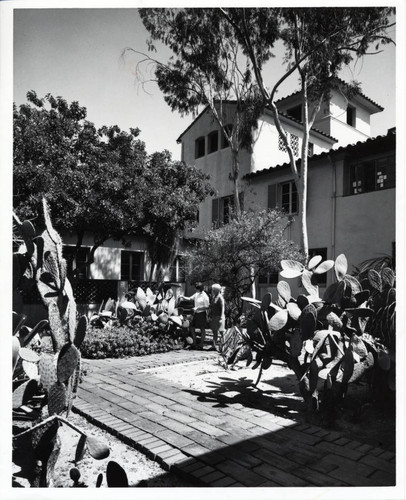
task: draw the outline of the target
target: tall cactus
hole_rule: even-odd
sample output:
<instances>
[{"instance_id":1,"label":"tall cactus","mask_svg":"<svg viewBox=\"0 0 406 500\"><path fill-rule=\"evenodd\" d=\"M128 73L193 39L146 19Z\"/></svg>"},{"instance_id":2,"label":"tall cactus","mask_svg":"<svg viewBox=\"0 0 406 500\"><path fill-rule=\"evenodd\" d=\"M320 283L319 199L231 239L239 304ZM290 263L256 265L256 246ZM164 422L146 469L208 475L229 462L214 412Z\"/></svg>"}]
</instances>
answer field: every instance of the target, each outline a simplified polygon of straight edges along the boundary
<instances>
[{"instance_id":1,"label":"tall cactus","mask_svg":"<svg viewBox=\"0 0 406 500\"><path fill-rule=\"evenodd\" d=\"M25 244L14 260L17 265L14 270L14 286L18 288L24 278L34 283L48 314L48 320L40 322L35 328L23 334L24 315L15 313L15 327L13 335L13 359L15 394L13 398L13 411L16 418L28 417L23 413L34 409L40 412L33 428L14 436L17 447L22 437L30 436L34 457L41 457L42 466L35 472L32 486L47 486L51 480L53 469L59 453L59 439L57 431L59 424L55 425L55 417L66 422L62 415L68 416L77 388L80 376L81 356L79 349L85 336L87 325L87 317L76 320L76 306L71 285L66 275L66 262L62 254L62 239L52 225L48 205L44 198L43 205L45 228L38 236L34 227L29 221L20 222L18 217L14 216L15 225ZM39 355L27 348L34 336L47 327L51 337L51 344L47 349L43 347ZM42 399L42 403L38 409L36 394L41 387L48 397Z\"/></svg>"}]
</instances>

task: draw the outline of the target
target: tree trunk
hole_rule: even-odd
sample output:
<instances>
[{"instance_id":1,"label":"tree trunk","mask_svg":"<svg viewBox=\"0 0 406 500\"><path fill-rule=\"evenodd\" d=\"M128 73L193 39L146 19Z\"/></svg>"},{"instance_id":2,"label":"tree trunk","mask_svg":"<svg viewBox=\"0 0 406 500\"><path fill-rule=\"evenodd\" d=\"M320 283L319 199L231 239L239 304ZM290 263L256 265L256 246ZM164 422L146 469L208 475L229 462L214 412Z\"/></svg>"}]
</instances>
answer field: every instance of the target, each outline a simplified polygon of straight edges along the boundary
<instances>
[{"instance_id":1,"label":"tree trunk","mask_svg":"<svg viewBox=\"0 0 406 500\"><path fill-rule=\"evenodd\" d=\"M231 177L234 183L234 214L237 219L241 216L241 210L239 192L239 163L238 152L235 148L231 148L232 160L232 170Z\"/></svg>"}]
</instances>

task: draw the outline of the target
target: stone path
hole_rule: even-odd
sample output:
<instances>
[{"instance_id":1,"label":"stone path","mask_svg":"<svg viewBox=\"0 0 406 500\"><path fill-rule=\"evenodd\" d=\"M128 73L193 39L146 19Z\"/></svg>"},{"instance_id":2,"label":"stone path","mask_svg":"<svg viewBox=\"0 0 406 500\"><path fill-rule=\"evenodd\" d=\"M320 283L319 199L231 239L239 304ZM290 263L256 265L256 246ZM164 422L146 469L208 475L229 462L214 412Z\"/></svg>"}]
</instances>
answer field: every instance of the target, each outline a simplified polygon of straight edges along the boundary
<instances>
[{"instance_id":1,"label":"stone path","mask_svg":"<svg viewBox=\"0 0 406 500\"><path fill-rule=\"evenodd\" d=\"M166 469L182 475L199 486L212 487L229 487L384 486L395 486L395 452L349 439L339 433L273 414L265 404L261 406L259 397L251 391L242 391L238 398L227 400L219 393L198 394L162 378L162 371L159 376L151 369L170 365L207 360L214 361L218 354L210 351L188 351L183 350L128 359L84 361L88 373L79 387L78 397L74 401L74 410L158 462ZM286 377L278 377L290 384L289 371L280 364L279 373L285 371ZM252 404L254 396L256 404Z\"/></svg>"}]
</instances>

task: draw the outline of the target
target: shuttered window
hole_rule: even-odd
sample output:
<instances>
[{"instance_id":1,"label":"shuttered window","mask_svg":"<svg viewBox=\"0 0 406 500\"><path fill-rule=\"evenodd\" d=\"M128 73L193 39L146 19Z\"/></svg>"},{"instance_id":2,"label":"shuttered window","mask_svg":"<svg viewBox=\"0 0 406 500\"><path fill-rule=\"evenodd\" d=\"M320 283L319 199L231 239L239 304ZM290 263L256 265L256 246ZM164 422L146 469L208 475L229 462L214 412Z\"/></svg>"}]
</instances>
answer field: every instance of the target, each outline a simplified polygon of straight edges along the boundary
<instances>
[{"instance_id":1,"label":"shuttered window","mask_svg":"<svg viewBox=\"0 0 406 500\"><path fill-rule=\"evenodd\" d=\"M234 195L224 197L220 198L216 198L212 200L212 224L216 227L228 223L234 208ZM241 210L243 210L244 198L244 194L243 192L239 194L239 198Z\"/></svg>"},{"instance_id":2,"label":"shuttered window","mask_svg":"<svg viewBox=\"0 0 406 500\"><path fill-rule=\"evenodd\" d=\"M268 209L273 209L278 208L284 211L289 214L294 214L298 212L298 195L295 182L293 180L288 182L268 185Z\"/></svg>"}]
</instances>

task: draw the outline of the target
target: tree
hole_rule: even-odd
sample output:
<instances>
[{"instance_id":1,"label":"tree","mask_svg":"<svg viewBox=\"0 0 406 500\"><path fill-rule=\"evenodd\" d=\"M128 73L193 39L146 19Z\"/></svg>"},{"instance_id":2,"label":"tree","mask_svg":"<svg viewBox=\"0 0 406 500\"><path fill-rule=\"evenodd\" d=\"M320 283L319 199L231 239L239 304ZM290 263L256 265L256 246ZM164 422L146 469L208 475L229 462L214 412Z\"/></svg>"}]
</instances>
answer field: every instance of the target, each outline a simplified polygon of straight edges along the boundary
<instances>
[{"instance_id":1,"label":"tree","mask_svg":"<svg viewBox=\"0 0 406 500\"><path fill-rule=\"evenodd\" d=\"M249 58L243 57L236 39L233 35L229 25L223 18L218 9L140 9L140 17L150 34L149 47L151 51L155 50L154 41L160 41L172 50L173 56L165 63L160 62L147 55L137 52L144 57L138 65L154 63L156 81L171 109L183 114L196 113L200 106L208 106L214 118L231 149L232 161L230 178L233 182L235 216L240 214L239 183L239 152L241 148L250 148L252 141L251 133L263 108L263 99L253 81ZM266 37L270 46L273 42L273 22L266 20L268 29ZM231 117L225 105L231 101L235 102L235 112Z\"/></svg>"},{"instance_id":2,"label":"tree","mask_svg":"<svg viewBox=\"0 0 406 500\"><path fill-rule=\"evenodd\" d=\"M173 161L170 152L166 150L162 152L152 154L148 159L144 174L147 203L145 210L142 231L147 237L149 255L152 263L150 281L154 270L158 281L162 280L166 271L176 256L180 239L184 231L195 226L197 221L198 206L207 196L213 194L212 188L207 181L207 177L200 171L180 161Z\"/></svg>"},{"instance_id":3,"label":"tree","mask_svg":"<svg viewBox=\"0 0 406 500\"><path fill-rule=\"evenodd\" d=\"M368 50L371 44L375 44L375 54L380 45L393 42L387 35L387 30L390 26L390 16L394 12L394 8L291 8L289 9L220 9L223 15L234 29L233 38L236 37L251 62L259 90L265 102L273 111L276 126L288 152L292 172L299 195L299 214L301 229L301 245L306 257L308 253L308 242L306 216L307 196L307 177L309 133L321 104L325 98L329 97L331 91L338 86L348 95L359 90L359 83L355 82L344 87L338 77L340 70L355 58L369 54ZM276 93L282 83L297 71L299 75L300 91L302 95L303 138L299 171L286 134L281 123L276 102ZM267 23L270 19L277 24L276 30L285 47L285 60L288 64L286 72L276 83L266 86L263 69L270 56L270 49L274 46L267 38Z\"/></svg>"},{"instance_id":4,"label":"tree","mask_svg":"<svg viewBox=\"0 0 406 500\"><path fill-rule=\"evenodd\" d=\"M140 130L134 129L128 134L117 127L102 127L98 132L92 123L86 121L86 109L75 102L69 104L61 97L54 98L51 94L40 100L33 90L26 95L30 104L24 104L18 109L14 105L14 205L17 215L23 218L35 219L41 216L41 201L44 195L49 202L55 226L77 235L77 250L81 246L85 232L91 230L94 236L94 244L90 252L89 265L93 262L94 252L103 242L110 238L125 241L128 234L135 234L143 217L144 192L141 176L147 156L144 143L137 138Z\"/></svg>"},{"instance_id":5,"label":"tree","mask_svg":"<svg viewBox=\"0 0 406 500\"><path fill-rule=\"evenodd\" d=\"M97 130L91 122L86 121L86 109L75 102L69 104L60 97L55 98L49 94L42 100L32 90L27 96L29 103L18 107L14 106L14 207L17 215L22 219L41 219L42 198L46 197L50 207L55 227L77 235L77 251L82 244L85 231L91 231L94 239L87 266L93 262L95 250L108 239L121 240L125 245L131 235L147 236L155 263L160 261L158 244L170 244L184 227L191 223L196 216L199 204L210 191L203 174L191 170L182 164L172 162L169 153L157 153L148 158L144 143L138 139L139 129L130 129L129 133L122 131L116 126L104 126ZM177 196L179 203L175 204Z\"/></svg>"},{"instance_id":6,"label":"tree","mask_svg":"<svg viewBox=\"0 0 406 500\"><path fill-rule=\"evenodd\" d=\"M298 248L282 236L287 223L284 214L276 210L258 212L242 212L239 219L234 218L227 224L209 231L204 240L198 241L188 257L188 267L192 268L191 279L207 282L218 282L225 286L227 292L226 299L231 310L229 314L236 320L241 314L244 306L241 297L248 295L258 276L279 271L281 259L296 259L301 260L302 257Z\"/></svg>"}]
</instances>

